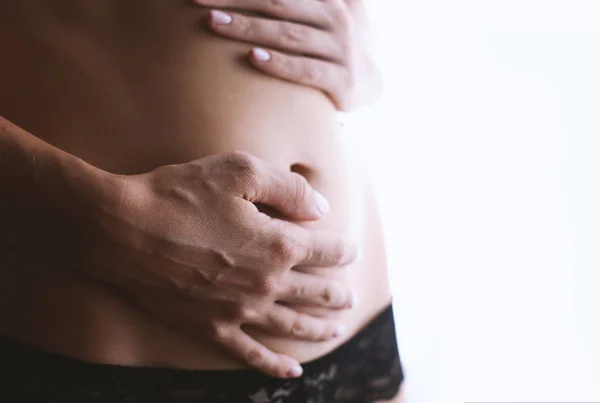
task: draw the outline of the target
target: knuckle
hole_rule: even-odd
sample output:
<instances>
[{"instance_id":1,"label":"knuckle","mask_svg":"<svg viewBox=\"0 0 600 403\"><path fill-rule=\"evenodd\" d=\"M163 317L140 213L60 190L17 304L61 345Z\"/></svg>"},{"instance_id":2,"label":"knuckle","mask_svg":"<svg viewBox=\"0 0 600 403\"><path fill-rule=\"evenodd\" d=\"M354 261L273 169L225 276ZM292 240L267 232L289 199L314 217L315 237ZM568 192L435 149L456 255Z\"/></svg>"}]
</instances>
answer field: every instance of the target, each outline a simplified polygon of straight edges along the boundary
<instances>
[{"instance_id":1,"label":"knuckle","mask_svg":"<svg viewBox=\"0 0 600 403\"><path fill-rule=\"evenodd\" d=\"M247 307L241 307L238 314L239 314L239 319L245 322L251 321L252 320L257 316L255 310L251 308Z\"/></svg>"},{"instance_id":2,"label":"knuckle","mask_svg":"<svg viewBox=\"0 0 600 403\"><path fill-rule=\"evenodd\" d=\"M276 293L278 287L276 279L274 276L268 276L259 280L255 288L258 293L265 296L272 295Z\"/></svg>"},{"instance_id":3,"label":"knuckle","mask_svg":"<svg viewBox=\"0 0 600 403\"><path fill-rule=\"evenodd\" d=\"M228 327L221 323L211 323L208 330L210 338L211 338L218 341L224 341L228 339L230 333Z\"/></svg>"},{"instance_id":4,"label":"knuckle","mask_svg":"<svg viewBox=\"0 0 600 403\"><path fill-rule=\"evenodd\" d=\"M216 270L205 274L205 278L208 283L214 285L221 285L226 283L227 274L220 270Z\"/></svg>"},{"instance_id":5,"label":"knuckle","mask_svg":"<svg viewBox=\"0 0 600 403\"><path fill-rule=\"evenodd\" d=\"M321 81L323 77L323 69L319 65L307 62L304 68L304 75L307 81L312 84L315 84Z\"/></svg>"},{"instance_id":6,"label":"knuckle","mask_svg":"<svg viewBox=\"0 0 600 403\"><path fill-rule=\"evenodd\" d=\"M338 294L336 289L331 285L329 285L324 287L321 291L320 296L323 302L327 304L331 304L332 303L336 300L337 294Z\"/></svg>"},{"instance_id":7,"label":"knuckle","mask_svg":"<svg viewBox=\"0 0 600 403\"><path fill-rule=\"evenodd\" d=\"M292 266L296 261L298 256L298 249L296 245L296 242L289 237L284 235L280 235L276 237L271 246L271 251L273 259L278 264L284 267Z\"/></svg>"},{"instance_id":8,"label":"knuckle","mask_svg":"<svg viewBox=\"0 0 600 403\"><path fill-rule=\"evenodd\" d=\"M302 335L306 333L306 329L305 318L303 314L299 313L298 313L293 322L289 330L289 335L292 336L298 336Z\"/></svg>"},{"instance_id":9,"label":"knuckle","mask_svg":"<svg viewBox=\"0 0 600 403\"><path fill-rule=\"evenodd\" d=\"M270 8L279 9L286 7L288 2L287 0L268 0L268 5Z\"/></svg>"},{"instance_id":10,"label":"knuckle","mask_svg":"<svg viewBox=\"0 0 600 403\"><path fill-rule=\"evenodd\" d=\"M233 321L241 321L243 322L248 320L252 317L253 313L251 309L245 305L236 303L233 303L227 306L225 314L227 318Z\"/></svg>"},{"instance_id":11,"label":"knuckle","mask_svg":"<svg viewBox=\"0 0 600 403\"><path fill-rule=\"evenodd\" d=\"M251 170L255 168L255 164L254 157L250 153L243 151L233 151L228 153L226 157L225 162L230 168L239 171Z\"/></svg>"},{"instance_id":12,"label":"knuckle","mask_svg":"<svg viewBox=\"0 0 600 403\"><path fill-rule=\"evenodd\" d=\"M246 183L251 183L258 182L259 170L256 158L249 153L242 151L236 151L229 153L225 160L225 164L228 172L240 180Z\"/></svg>"},{"instance_id":13,"label":"knuckle","mask_svg":"<svg viewBox=\"0 0 600 403\"><path fill-rule=\"evenodd\" d=\"M329 254L334 265L340 265L343 260L345 256L346 252L346 246L342 243L335 243L331 248L329 252Z\"/></svg>"},{"instance_id":14,"label":"knuckle","mask_svg":"<svg viewBox=\"0 0 600 403\"><path fill-rule=\"evenodd\" d=\"M305 299L307 295L307 291L305 286L298 285L294 285L293 288L292 292L294 297L297 299Z\"/></svg>"},{"instance_id":15,"label":"knuckle","mask_svg":"<svg viewBox=\"0 0 600 403\"><path fill-rule=\"evenodd\" d=\"M293 77L295 72L293 60L289 56L279 57L273 58L273 66L279 73L281 75L285 77Z\"/></svg>"},{"instance_id":16,"label":"knuckle","mask_svg":"<svg viewBox=\"0 0 600 403\"><path fill-rule=\"evenodd\" d=\"M286 47L292 47L296 46L303 41L304 36L301 28L297 25L293 23L289 22L282 22L280 27L280 34L279 38L281 46Z\"/></svg>"},{"instance_id":17,"label":"knuckle","mask_svg":"<svg viewBox=\"0 0 600 403\"><path fill-rule=\"evenodd\" d=\"M339 307L346 306L351 301L352 295L351 291L349 287L340 282L336 281L332 281L331 283L326 285L321 291L320 297L325 306L334 307Z\"/></svg>"},{"instance_id":18,"label":"knuckle","mask_svg":"<svg viewBox=\"0 0 600 403\"><path fill-rule=\"evenodd\" d=\"M265 356L264 356L263 352L257 349L253 349L247 354L246 358L248 363L254 366L258 366L263 364L265 360Z\"/></svg>"},{"instance_id":19,"label":"knuckle","mask_svg":"<svg viewBox=\"0 0 600 403\"><path fill-rule=\"evenodd\" d=\"M253 25L250 19L243 16L239 16L234 20L238 31L242 34L248 35L252 33L254 29L253 30Z\"/></svg>"}]
</instances>

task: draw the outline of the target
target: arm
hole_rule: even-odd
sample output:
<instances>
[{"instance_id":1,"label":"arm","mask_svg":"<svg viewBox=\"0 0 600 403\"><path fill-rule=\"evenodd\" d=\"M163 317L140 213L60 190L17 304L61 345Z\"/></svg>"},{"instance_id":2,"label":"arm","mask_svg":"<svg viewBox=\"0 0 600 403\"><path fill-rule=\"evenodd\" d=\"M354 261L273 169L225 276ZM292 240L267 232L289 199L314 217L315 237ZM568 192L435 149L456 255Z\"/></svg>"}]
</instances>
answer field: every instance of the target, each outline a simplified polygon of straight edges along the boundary
<instances>
[{"instance_id":1,"label":"arm","mask_svg":"<svg viewBox=\"0 0 600 403\"><path fill-rule=\"evenodd\" d=\"M104 172L67 153L60 150L19 128L10 122L0 117L0 186L2 197L0 201L0 243L14 247L52 262L71 265L77 262L64 259L76 259L72 252L80 250L82 235L88 232L89 221L86 217L86 211L93 210L92 203L101 199L102 192L101 185L109 177Z\"/></svg>"},{"instance_id":2,"label":"arm","mask_svg":"<svg viewBox=\"0 0 600 403\"><path fill-rule=\"evenodd\" d=\"M301 374L299 364L291 358L270 351L243 331L242 325L253 325L273 334L312 340L325 340L342 335L334 320L300 314L285 304L303 304L337 310L350 308L352 300L351 290L337 281L292 270L296 266L341 267L355 260L356 248L349 241L335 234L309 229L261 214L253 203L264 203L295 220L317 220L327 211L327 203L300 175L274 168L250 154L237 152L213 155L184 164L164 166L144 174L127 176L110 174L48 144L0 117L0 242L72 270L85 270L85 274L118 287L142 308L171 326L198 337L213 339L248 365L276 377L295 377Z\"/></svg>"}]
</instances>

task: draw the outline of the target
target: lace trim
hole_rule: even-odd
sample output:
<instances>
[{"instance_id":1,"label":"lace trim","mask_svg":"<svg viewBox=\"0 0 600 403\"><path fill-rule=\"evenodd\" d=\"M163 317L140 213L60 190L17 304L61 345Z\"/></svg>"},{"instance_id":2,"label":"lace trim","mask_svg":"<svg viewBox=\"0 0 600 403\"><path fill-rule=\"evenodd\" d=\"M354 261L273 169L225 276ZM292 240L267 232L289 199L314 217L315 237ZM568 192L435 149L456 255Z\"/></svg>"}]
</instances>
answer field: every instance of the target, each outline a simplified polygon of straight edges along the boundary
<instances>
[{"instance_id":1,"label":"lace trim","mask_svg":"<svg viewBox=\"0 0 600 403\"><path fill-rule=\"evenodd\" d=\"M303 364L304 374L301 379L287 380L274 379L250 370L218 371L194 371L170 369L124 367L83 362L49 353L0 337L0 367L6 375L0 381L3 390L23 399L10 401L33 403L253 403L367 403L394 398L404 378L397 347L392 307L390 306L373 320L360 332L347 342L332 352L316 360Z\"/></svg>"}]
</instances>

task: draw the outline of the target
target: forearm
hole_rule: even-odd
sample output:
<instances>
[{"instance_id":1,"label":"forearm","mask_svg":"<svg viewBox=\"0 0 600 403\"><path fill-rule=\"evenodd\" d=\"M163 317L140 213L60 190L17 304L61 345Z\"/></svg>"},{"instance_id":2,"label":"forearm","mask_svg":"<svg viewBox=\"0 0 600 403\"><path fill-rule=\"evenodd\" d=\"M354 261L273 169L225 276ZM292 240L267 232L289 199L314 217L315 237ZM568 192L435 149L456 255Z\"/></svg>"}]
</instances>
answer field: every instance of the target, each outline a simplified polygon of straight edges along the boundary
<instances>
[{"instance_id":1,"label":"forearm","mask_svg":"<svg viewBox=\"0 0 600 403\"><path fill-rule=\"evenodd\" d=\"M0 117L0 244L21 250L27 253L61 264L70 264L79 244L86 233L86 226L89 221L84 217L91 201L98 193L94 184L103 176L102 172L81 160L47 143Z\"/></svg>"}]
</instances>

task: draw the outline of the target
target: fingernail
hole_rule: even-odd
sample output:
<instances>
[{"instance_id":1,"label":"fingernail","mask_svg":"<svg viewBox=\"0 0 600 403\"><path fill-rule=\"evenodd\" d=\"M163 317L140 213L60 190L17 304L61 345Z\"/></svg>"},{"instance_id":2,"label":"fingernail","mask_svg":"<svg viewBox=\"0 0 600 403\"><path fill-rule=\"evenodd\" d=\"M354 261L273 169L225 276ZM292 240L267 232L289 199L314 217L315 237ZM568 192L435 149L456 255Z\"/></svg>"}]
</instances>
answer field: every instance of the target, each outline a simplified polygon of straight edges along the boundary
<instances>
[{"instance_id":1,"label":"fingernail","mask_svg":"<svg viewBox=\"0 0 600 403\"><path fill-rule=\"evenodd\" d=\"M270 53L263 49L259 48L253 48L252 50L252 54L255 59L261 61L266 61L270 60L271 56Z\"/></svg>"},{"instance_id":2,"label":"fingernail","mask_svg":"<svg viewBox=\"0 0 600 403\"><path fill-rule=\"evenodd\" d=\"M347 330L346 326L342 325L337 325L334 329L333 333L333 337L336 338L344 335L347 331Z\"/></svg>"},{"instance_id":3,"label":"fingernail","mask_svg":"<svg viewBox=\"0 0 600 403\"><path fill-rule=\"evenodd\" d=\"M303 370L301 366L297 364L295 364L290 368L288 372L288 376L296 378L301 376L303 372Z\"/></svg>"},{"instance_id":4,"label":"fingernail","mask_svg":"<svg viewBox=\"0 0 600 403\"><path fill-rule=\"evenodd\" d=\"M321 194L318 192L315 193L316 201L316 206L319 214L322 215L326 214L329 210L329 203L325 197Z\"/></svg>"},{"instance_id":5,"label":"fingernail","mask_svg":"<svg viewBox=\"0 0 600 403\"><path fill-rule=\"evenodd\" d=\"M212 10L210 11L211 21L216 25L226 25L231 23L232 19L230 15L220 11L216 10Z\"/></svg>"}]
</instances>

